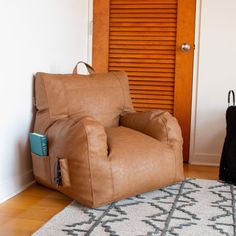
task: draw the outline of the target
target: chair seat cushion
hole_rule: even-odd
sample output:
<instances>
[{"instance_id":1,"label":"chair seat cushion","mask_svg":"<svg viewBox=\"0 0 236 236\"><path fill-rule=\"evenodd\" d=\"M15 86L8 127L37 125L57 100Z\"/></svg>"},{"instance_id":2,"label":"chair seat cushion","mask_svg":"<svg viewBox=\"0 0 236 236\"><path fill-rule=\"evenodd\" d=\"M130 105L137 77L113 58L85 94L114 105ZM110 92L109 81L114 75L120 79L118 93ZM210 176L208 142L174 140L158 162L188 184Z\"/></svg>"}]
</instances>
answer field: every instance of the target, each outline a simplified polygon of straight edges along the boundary
<instances>
[{"instance_id":1,"label":"chair seat cushion","mask_svg":"<svg viewBox=\"0 0 236 236\"><path fill-rule=\"evenodd\" d=\"M149 136L137 131L121 126L114 128L107 128L106 130L108 141L108 145L109 159L111 164L113 183L113 198L118 199L140 193L153 190L175 182L176 167L175 164L175 155L172 149L167 145Z\"/></svg>"}]
</instances>

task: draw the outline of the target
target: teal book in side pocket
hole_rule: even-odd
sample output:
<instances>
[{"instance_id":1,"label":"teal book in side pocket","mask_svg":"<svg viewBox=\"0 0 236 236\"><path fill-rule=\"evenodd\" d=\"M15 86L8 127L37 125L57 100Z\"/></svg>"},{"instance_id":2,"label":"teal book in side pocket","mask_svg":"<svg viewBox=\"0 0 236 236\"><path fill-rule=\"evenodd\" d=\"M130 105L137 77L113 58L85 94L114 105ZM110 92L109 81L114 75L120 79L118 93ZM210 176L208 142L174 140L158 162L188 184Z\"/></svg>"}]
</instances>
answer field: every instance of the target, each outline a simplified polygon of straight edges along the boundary
<instances>
[{"instance_id":1,"label":"teal book in side pocket","mask_svg":"<svg viewBox=\"0 0 236 236\"><path fill-rule=\"evenodd\" d=\"M47 156L48 154L48 150L47 139L46 135L44 135L36 133L30 133L29 136L30 140L31 152L39 156Z\"/></svg>"}]
</instances>

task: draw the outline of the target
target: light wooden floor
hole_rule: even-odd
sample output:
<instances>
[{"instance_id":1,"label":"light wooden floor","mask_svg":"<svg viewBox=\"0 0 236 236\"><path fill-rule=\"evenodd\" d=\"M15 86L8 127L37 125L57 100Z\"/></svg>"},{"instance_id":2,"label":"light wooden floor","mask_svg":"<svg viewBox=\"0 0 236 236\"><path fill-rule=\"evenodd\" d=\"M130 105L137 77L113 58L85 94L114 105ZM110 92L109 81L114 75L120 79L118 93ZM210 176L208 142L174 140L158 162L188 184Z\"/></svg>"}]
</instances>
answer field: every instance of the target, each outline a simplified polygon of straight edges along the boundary
<instances>
[{"instance_id":1,"label":"light wooden floor","mask_svg":"<svg viewBox=\"0 0 236 236\"><path fill-rule=\"evenodd\" d=\"M71 199L55 191L50 190L44 187L37 184L36 183L23 192L12 198L6 202L0 205L0 236L26 236L30 235L34 232L50 219L53 216L60 211L71 202ZM185 173L186 177L208 179L218 179L218 167L194 166L185 164Z\"/></svg>"}]
</instances>

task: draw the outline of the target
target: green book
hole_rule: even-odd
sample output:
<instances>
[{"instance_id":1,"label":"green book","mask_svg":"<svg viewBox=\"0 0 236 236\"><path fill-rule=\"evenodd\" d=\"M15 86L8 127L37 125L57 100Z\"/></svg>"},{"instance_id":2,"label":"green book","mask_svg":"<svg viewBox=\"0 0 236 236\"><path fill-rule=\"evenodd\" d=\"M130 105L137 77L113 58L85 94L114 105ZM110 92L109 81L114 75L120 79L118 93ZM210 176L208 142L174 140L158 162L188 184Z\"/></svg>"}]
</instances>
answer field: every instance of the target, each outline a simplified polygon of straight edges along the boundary
<instances>
[{"instance_id":1,"label":"green book","mask_svg":"<svg viewBox=\"0 0 236 236\"><path fill-rule=\"evenodd\" d=\"M29 135L31 150L31 152L39 156L47 156L48 154L48 150L47 139L46 135L44 135L36 133L30 133Z\"/></svg>"}]
</instances>

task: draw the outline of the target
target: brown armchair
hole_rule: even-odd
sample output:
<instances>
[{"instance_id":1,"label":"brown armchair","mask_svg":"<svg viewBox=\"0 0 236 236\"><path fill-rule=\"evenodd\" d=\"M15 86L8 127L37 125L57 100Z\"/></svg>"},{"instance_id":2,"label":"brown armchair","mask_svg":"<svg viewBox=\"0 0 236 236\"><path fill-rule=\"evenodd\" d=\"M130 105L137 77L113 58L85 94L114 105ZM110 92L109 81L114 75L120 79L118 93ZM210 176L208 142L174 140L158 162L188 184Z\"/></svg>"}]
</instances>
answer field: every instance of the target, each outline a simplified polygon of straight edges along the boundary
<instances>
[{"instance_id":1,"label":"brown armchair","mask_svg":"<svg viewBox=\"0 0 236 236\"><path fill-rule=\"evenodd\" d=\"M183 180L182 138L180 128L175 118L167 112L158 110L136 113L133 109L129 93L127 75L123 72L110 72L105 74L79 75L75 74L62 75L37 73L36 80L36 101L37 111L35 125L35 132L44 133L48 136L49 155L43 158L32 154L34 174L37 181L42 184L60 191L83 204L89 207L96 207L101 205L168 185ZM56 168L59 162L62 181L59 185L54 181L57 176Z\"/></svg>"}]
</instances>

